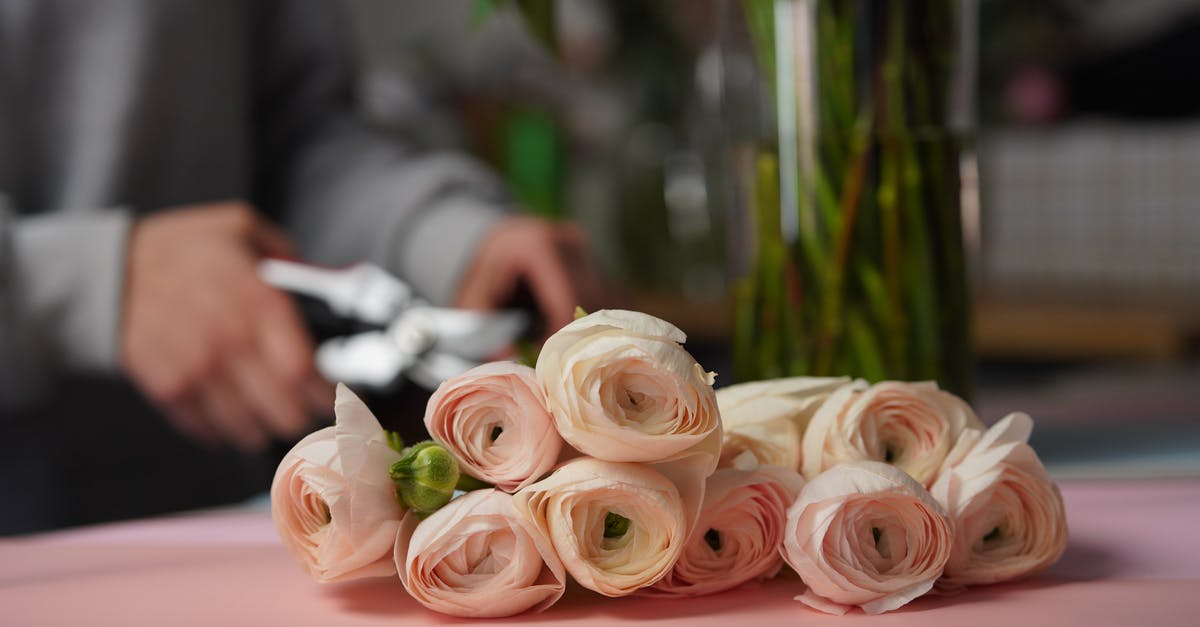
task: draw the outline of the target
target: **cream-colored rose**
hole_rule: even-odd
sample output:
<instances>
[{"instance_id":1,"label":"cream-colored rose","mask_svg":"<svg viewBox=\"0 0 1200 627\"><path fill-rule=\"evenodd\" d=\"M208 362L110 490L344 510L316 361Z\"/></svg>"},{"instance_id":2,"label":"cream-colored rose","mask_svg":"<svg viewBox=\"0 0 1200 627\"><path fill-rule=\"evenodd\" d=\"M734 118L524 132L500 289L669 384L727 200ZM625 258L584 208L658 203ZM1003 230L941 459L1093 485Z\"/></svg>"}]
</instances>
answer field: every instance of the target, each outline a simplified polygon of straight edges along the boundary
<instances>
[{"instance_id":1,"label":"cream-colored rose","mask_svg":"<svg viewBox=\"0 0 1200 627\"><path fill-rule=\"evenodd\" d=\"M558 459L563 444L546 406L544 394L532 368L510 362L495 362L481 365L442 383L428 401L424 420L431 437L452 452L458 460L461 471L507 492L512 492L536 480L551 469Z\"/></svg>"},{"instance_id":2,"label":"cream-colored rose","mask_svg":"<svg viewBox=\"0 0 1200 627\"><path fill-rule=\"evenodd\" d=\"M942 573L951 551L952 523L943 509L918 482L893 466L877 462L861 461L838 465L808 482L788 512L783 549L784 560L795 569L809 589L795 598L816 609L841 615L854 605L872 615L896 609L927 592Z\"/></svg>"},{"instance_id":3,"label":"cream-colored rose","mask_svg":"<svg viewBox=\"0 0 1200 627\"><path fill-rule=\"evenodd\" d=\"M674 484L659 472L643 464L611 462L582 457L565 463L549 476L514 495L515 506L549 536L566 569L581 586L611 597L624 596L654 583L666 574L681 553L687 532L683 502Z\"/></svg>"},{"instance_id":4,"label":"cream-colored rose","mask_svg":"<svg viewBox=\"0 0 1200 627\"><path fill-rule=\"evenodd\" d=\"M968 405L955 395L939 390L933 382L912 383L884 382L870 386L860 381L839 388L816 411L803 437L802 470L805 477L811 479L825 470L847 461L870 460L888 463L900 468L926 487L931 485L939 468L965 428L982 428L982 424Z\"/></svg>"},{"instance_id":5,"label":"cream-colored rose","mask_svg":"<svg viewBox=\"0 0 1200 627\"><path fill-rule=\"evenodd\" d=\"M414 516L405 517L395 544L394 560L401 580L412 597L431 610L460 617L505 617L528 611L542 611L555 603L565 591L565 571L548 538L513 507L513 496L501 491L489 489L471 492L453 500L423 521Z\"/></svg>"},{"instance_id":6,"label":"cream-colored rose","mask_svg":"<svg viewBox=\"0 0 1200 627\"><path fill-rule=\"evenodd\" d=\"M787 511L804 482L795 470L776 467L763 467L757 470L720 469L709 477L700 519L690 534L682 554L669 573L652 586L639 592L648 596L687 597L714 593L733 588L751 580L768 578L775 575L782 565L781 548Z\"/></svg>"},{"instance_id":7,"label":"cream-colored rose","mask_svg":"<svg viewBox=\"0 0 1200 627\"><path fill-rule=\"evenodd\" d=\"M337 424L311 434L299 442L278 465L271 489L272 518L287 550L318 581L329 582L395 574L392 552L403 511L395 497L394 485L388 474L389 467L400 458L400 454L388 447L384 431L366 406L345 385L338 385L334 410Z\"/></svg>"},{"instance_id":8,"label":"cream-colored rose","mask_svg":"<svg viewBox=\"0 0 1200 627\"><path fill-rule=\"evenodd\" d=\"M548 404L561 436L577 450L598 459L629 462L656 462L674 459L698 451L711 457L709 473L715 468L721 441L721 425L712 387L713 375L706 372L681 345L687 338L678 328L660 319L642 313L620 310L601 310L578 319L559 330L544 343L535 371L546 393Z\"/></svg>"},{"instance_id":9,"label":"cream-colored rose","mask_svg":"<svg viewBox=\"0 0 1200 627\"><path fill-rule=\"evenodd\" d=\"M848 378L793 377L781 379L750 382L724 387L716 391L716 398L723 425L724 437L719 466L748 468L757 465L770 465L799 470L801 466L801 444L804 431L819 406L833 391L850 382Z\"/></svg>"},{"instance_id":10,"label":"cream-colored rose","mask_svg":"<svg viewBox=\"0 0 1200 627\"><path fill-rule=\"evenodd\" d=\"M932 495L944 506L955 523L956 533L953 549L940 585L952 588L967 585L993 583L1026 577L1046 569L1060 557L1066 548L1068 533L1065 510L1061 495L1034 451L1027 443L1033 422L1027 414L1015 413L1007 416L985 432L971 430L964 433L948 457L941 473L931 489Z\"/></svg>"}]
</instances>

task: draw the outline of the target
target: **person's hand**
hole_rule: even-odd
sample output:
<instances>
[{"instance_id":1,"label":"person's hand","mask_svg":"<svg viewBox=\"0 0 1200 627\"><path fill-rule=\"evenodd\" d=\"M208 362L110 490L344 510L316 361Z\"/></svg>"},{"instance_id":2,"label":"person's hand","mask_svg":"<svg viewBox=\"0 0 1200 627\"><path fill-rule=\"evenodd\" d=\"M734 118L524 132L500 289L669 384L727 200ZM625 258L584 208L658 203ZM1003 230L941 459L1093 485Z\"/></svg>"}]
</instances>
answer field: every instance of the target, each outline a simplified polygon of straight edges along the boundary
<instances>
[{"instance_id":1,"label":"person's hand","mask_svg":"<svg viewBox=\"0 0 1200 627\"><path fill-rule=\"evenodd\" d=\"M292 249L287 239L243 203L227 202L169 210L140 219L135 224L129 239L120 351L123 368L147 398L160 407L178 430L198 441L211 444L227 443L249 453L264 448L271 436L294 438L310 428L310 410L326 416L332 406L332 388L316 374L313 363L313 343L289 297L260 280L256 267L261 254L288 255Z\"/></svg>"},{"instance_id":2,"label":"person's hand","mask_svg":"<svg viewBox=\"0 0 1200 627\"><path fill-rule=\"evenodd\" d=\"M601 301L604 287L588 255L585 234L576 224L556 223L525 216L515 216L503 220L486 235L460 284L455 302L456 307L472 309L492 309L510 304L520 286L527 285L544 320L547 335L573 321L575 306L589 307Z\"/></svg>"}]
</instances>

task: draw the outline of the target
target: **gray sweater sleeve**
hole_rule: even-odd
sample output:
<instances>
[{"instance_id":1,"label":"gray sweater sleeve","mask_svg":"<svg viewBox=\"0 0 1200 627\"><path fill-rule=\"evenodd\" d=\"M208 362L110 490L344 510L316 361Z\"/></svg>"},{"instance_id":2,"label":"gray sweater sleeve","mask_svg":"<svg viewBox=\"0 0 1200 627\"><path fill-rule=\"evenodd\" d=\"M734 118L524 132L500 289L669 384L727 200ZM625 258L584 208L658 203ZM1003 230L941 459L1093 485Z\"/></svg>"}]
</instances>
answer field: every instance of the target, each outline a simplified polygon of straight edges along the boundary
<instances>
[{"instance_id":1,"label":"gray sweater sleeve","mask_svg":"<svg viewBox=\"0 0 1200 627\"><path fill-rule=\"evenodd\" d=\"M217 111L245 108L245 128L217 129L214 143L236 136L252 159L228 161L227 167L239 169L236 176L208 176L178 167L191 162L154 143L150 154L161 152L168 166L149 169L159 177L133 169L151 187L137 208L143 212L161 205L144 200L175 185L180 188L164 196L188 199L222 191L189 187L210 181L254 179L250 197L293 232L305 257L321 263L340 264L367 259L398 273L431 301L449 302L480 238L502 215L507 201L502 188L486 170L461 155L421 153L405 142L371 129L354 115L349 61L339 21L339 0L249 0L229 6L254 12L250 22L228 21L226 32L245 35L249 54L227 58L225 65L196 65L209 73L224 71L253 87L250 94L202 90L214 81L175 84L163 80L145 82L144 89L194 89L194 99L232 99ZM0 167L7 177L0 182L0 409L36 398L53 371L116 372L126 237L132 212L114 209L72 210L6 206L5 186L22 181L12 167ZM90 179L76 182L74 194L43 194L63 201L63 207L106 205L105 196L126 204L121 185ZM163 7L163 13L145 12L145 22L132 21L128 38L99 40L140 42L151 36L138 28L152 28L159 37L172 5L147 2L147 6ZM163 142L184 141L184 149L207 139L202 132L172 133L159 128ZM97 177L133 167L119 159L90 169ZM136 147L157 138L143 138L113 154L137 154ZM131 133L142 127L120 127L112 130ZM63 56L65 60L93 59L88 56ZM127 7L124 17L143 14ZM240 171L248 163L254 163L250 174ZM214 124L228 118L213 114ZM159 101L133 98L130 103ZM201 159L205 167L221 166Z\"/></svg>"},{"instance_id":2,"label":"gray sweater sleeve","mask_svg":"<svg viewBox=\"0 0 1200 627\"><path fill-rule=\"evenodd\" d=\"M52 371L61 368L99 372L115 372L118 364L118 345L125 242L129 221L127 213L119 210L56 213L42 216L18 217L7 207L5 196L0 193L0 408L14 407L37 397Z\"/></svg>"},{"instance_id":3,"label":"gray sweater sleeve","mask_svg":"<svg viewBox=\"0 0 1200 627\"><path fill-rule=\"evenodd\" d=\"M354 114L350 70L337 1L301 0L269 3L263 14L257 71L259 120L264 198L297 239L303 254L313 261L337 265L367 259L393 271L414 286L418 293L437 303L449 303L479 241L501 216L507 201L501 186L483 167L461 155L426 153L368 126Z\"/></svg>"}]
</instances>

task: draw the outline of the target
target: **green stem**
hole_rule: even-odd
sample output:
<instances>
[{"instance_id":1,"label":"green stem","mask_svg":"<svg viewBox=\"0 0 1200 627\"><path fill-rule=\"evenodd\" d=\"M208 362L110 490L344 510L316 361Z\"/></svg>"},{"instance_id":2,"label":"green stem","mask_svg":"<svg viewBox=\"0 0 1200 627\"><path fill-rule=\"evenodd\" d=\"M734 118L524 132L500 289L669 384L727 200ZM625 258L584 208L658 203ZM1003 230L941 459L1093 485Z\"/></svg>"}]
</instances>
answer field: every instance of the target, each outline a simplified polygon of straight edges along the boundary
<instances>
[{"instance_id":1,"label":"green stem","mask_svg":"<svg viewBox=\"0 0 1200 627\"><path fill-rule=\"evenodd\" d=\"M553 56L557 56L559 45L556 28L555 9L556 0L516 0L525 18L531 33L551 52Z\"/></svg>"},{"instance_id":2,"label":"green stem","mask_svg":"<svg viewBox=\"0 0 1200 627\"><path fill-rule=\"evenodd\" d=\"M866 165L870 155L869 133L854 133L853 155L850 168L844 175L840 200L842 218L839 230L833 236L836 240L833 259L829 265L822 295L822 312L816 349L817 353L815 374L820 375L834 374L833 357L840 343L842 321L841 317L845 295L845 274L855 230L855 225L866 174ZM864 109L863 115L869 129L870 111Z\"/></svg>"},{"instance_id":3,"label":"green stem","mask_svg":"<svg viewBox=\"0 0 1200 627\"><path fill-rule=\"evenodd\" d=\"M949 124L945 107L952 65L948 56L955 12L948 0L849 2L817 1L814 27L817 122L814 132L795 139L818 156L803 172L782 172L770 149L756 156L751 169L757 250L751 276L737 285L735 358L740 379L778 376L788 373L826 374L845 373L871 378L938 378L959 392L969 374L969 351L964 345L968 322L954 140L947 135L930 133ZM775 0L745 0L743 6L763 76L776 88ZM781 241L779 183L781 177L799 177L798 218L801 233L793 244Z\"/></svg>"}]
</instances>

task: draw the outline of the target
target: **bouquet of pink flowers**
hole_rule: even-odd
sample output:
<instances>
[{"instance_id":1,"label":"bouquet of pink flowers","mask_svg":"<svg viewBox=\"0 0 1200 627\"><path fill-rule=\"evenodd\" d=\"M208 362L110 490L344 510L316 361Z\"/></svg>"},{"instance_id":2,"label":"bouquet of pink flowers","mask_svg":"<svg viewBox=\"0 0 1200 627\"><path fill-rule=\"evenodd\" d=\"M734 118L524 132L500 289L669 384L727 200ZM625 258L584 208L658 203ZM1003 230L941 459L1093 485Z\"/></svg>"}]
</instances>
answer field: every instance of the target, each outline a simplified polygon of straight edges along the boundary
<instances>
[{"instance_id":1,"label":"bouquet of pink flowers","mask_svg":"<svg viewBox=\"0 0 1200 627\"><path fill-rule=\"evenodd\" d=\"M339 385L334 424L303 439L281 462L272 487L272 514L287 550L320 582L392 575L418 602L435 611L463 617L496 617L547 609L563 595L568 573L578 584L606 596L683 597L713 593L777 575L786 563L800 575L797 600L823 611L841 613L856 605L871 614L895 609L935 587L944 590L1029 576L1053 563L1066 547L1066 523L1061 497L1027 442L1032 422L1023 414L1010 415L987 431L964 402L928 383L865 383L843 379L795 378L730 386L714 394L713 379L683 347L684 333L662 320L635 311L605 310L581 317L547 339L535 368L504 362L485 364L442 384L429 400L424 421L433 439L407 447L386 431L354 393Z\"/></svg>"}]
</instances>

